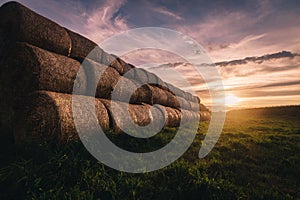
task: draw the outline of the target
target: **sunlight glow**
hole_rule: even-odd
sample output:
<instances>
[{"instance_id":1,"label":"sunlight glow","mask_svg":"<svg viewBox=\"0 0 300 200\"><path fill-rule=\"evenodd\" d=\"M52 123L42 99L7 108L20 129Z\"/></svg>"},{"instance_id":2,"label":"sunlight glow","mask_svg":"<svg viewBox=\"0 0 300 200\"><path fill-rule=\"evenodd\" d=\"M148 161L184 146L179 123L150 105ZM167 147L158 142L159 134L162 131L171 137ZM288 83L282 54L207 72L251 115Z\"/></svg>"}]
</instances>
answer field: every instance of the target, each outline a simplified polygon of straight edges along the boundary
<instances>
[{"instance_id":1,"label":"sunlight glow","mask_svg":"<svg viewBox=\"0 0 300 200\"><path fill-rule=\"evenodd\" d=\"M232 94L227 94L225 98L226 107L227 106L233 106L242 100L236 96Z\"/></svg>"}]
</instances>

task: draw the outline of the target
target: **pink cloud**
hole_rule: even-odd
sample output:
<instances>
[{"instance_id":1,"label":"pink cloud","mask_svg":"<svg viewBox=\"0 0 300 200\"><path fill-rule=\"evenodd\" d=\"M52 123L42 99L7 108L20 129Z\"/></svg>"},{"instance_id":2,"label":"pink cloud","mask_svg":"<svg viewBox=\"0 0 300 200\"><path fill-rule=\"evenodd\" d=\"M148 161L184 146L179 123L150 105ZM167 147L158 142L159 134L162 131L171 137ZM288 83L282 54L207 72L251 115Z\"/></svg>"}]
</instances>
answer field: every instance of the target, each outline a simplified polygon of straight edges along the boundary
<instances>
[{"instance_id":1,"label":"pink cloud","mask_svg":"<svg viewBox=\"0 0 300 200\"><path fill-rule=\"evenodd\" d=\"M153 11L154 11L156 12L164 15L171 18L175 18L175 19L180 21L184 19L179 15L175 13L170 11L163 7L153 7Z\"/></svg>"}]
</instances>

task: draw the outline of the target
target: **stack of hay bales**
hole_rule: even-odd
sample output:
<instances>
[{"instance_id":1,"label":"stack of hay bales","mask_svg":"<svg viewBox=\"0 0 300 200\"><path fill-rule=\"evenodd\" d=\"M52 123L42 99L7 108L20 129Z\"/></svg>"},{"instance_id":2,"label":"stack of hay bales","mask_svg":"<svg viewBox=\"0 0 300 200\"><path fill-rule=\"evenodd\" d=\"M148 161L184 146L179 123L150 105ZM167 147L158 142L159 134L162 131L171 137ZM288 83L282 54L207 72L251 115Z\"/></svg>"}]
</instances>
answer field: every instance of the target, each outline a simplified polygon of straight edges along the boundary
<instances>
[{"instance_id":1,"label":"stack of hay bales","mask_svg":"<svg viewBox=\"0 0 300 200\"><path fill-rule=\"evenodd\" d=\"M86 38L69 30L15 2L10 2L0 6L0 36L1 44L0 49L1 57L0 61L1 65L0 73L1 115L1 137L21 142L27 140L44 138L64 143L78 138L72 115L72 96L73 88L78 88L79 92L87 98L95 98L96 115L100 126L105 130L111 129L117 132L122 132L117 124L118 116L113 116L111 106L112 90L113 92L118 84L118 96L128 95L129 87L136 87L140 84L144 85L135 90L130 99L129 113L136 124L144 126L150 123L154 114L149 111L154 104L162 105L164 111L161 115L165 122L165 126L177 128L180 124L182 111L190 113L192 117L200 114L204 119L208 119L210 115L209 111L201 104L199 98L192 95L162 81L158 76L143 69L137 68L119 58L104 51L93 42ZM83 126L89 127L87 120L83 120ZM83 70L80 76L75 79L79 70ZM103 74L98 82L98 73ZM88 119L90 116L82 116L83 119ZM122 84L117 83L122 77ZM152 82L152 84L142 84L146 82ZM82 105L73 105L79 107Z\"/></svg>"}]
</instances>

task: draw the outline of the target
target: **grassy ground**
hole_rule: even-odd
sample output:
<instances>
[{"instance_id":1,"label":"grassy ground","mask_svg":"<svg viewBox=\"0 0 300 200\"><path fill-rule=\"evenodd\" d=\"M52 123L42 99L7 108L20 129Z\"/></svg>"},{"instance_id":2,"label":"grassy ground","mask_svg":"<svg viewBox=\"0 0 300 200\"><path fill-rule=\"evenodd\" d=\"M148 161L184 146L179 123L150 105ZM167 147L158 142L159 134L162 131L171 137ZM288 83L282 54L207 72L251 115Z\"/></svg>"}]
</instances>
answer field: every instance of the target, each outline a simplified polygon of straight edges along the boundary
<instances>
[{"instance_id":1,"label":"grassy ground","mask_svg":"<svg viewBox=\"0 0 300 200\"><path fill-rule=\"evenodd\" d=\"M282 107L280 108L256 109L229 112L226 121L222 134L217 144L210 154L203 159L198 159L197 155L204 137L204 133L207 128L207 123L200 123L200 130L188 151L178 160L166 168L154 172L143 174L128 174L111 169L97 162L84 148L79 142L63 148L53 147L46 144L35 144L11 147L11 149L6 148L1 150L0 182L0 199L140 199L295 199L300 198L300 173L299 169L300 163L300 107ZM174 135L176 131L168 128L164 133L146 141L134 141L126 137L111 137L114 141L125 148L150 150L165 145Z\"/></svg>"}]
</instances>

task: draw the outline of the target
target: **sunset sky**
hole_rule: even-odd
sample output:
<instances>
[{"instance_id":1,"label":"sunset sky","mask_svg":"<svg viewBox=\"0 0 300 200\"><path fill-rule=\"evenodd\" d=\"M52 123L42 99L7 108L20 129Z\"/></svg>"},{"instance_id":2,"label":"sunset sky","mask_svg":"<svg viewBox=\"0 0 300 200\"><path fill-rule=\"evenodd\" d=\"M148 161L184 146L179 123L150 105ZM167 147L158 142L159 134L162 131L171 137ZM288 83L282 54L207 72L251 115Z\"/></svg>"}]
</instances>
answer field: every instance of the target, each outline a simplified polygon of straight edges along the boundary
<instances>
[{"instance_id":1,"label":"sunset sky","mask_svg":"<svg viewBox=\"0 0 300 200\"><path fill-rule=\"evenodd\" d=\"M227 97L228 107L233 108L270 106L300 104L300 1L281 0L267 1L263 0L235 1L195 1L163 0L157 1L89 0L66 0L62 1L56 0L21 0L20 2L26 6L52 20L99 43L113 35L130 29L142 27L163 27L182 32L202 45L220 72ZM175 69L187 76L194 90L200 97L204 103L209 104L209 96L204 82L199 79L192 79L193 75L189 70L189 65L183 60L178 58L170 59L167 52L150 52L146 50L142 53L135 53L127 55L128 61L136 65L141 65L134 59L138 56L140 60L147 56L152 55L153 62L159 60L155 66L142 65L165 79L169 79L163 74L167 74L169 68ZM176 86L181 85L170 79ZM0 0L1 4L8 1Z\"/></svg>"}]
</instances>

